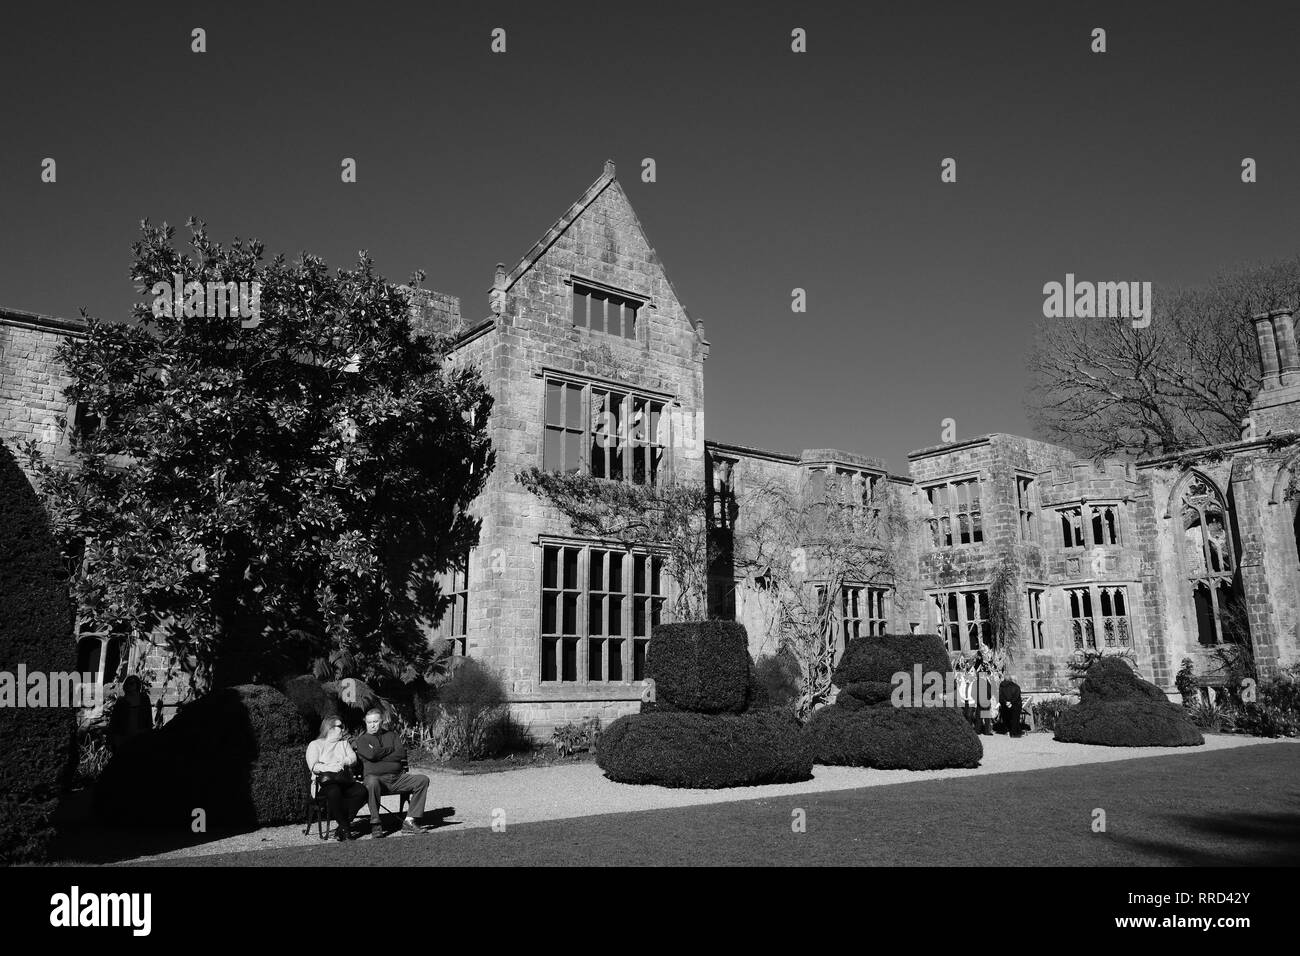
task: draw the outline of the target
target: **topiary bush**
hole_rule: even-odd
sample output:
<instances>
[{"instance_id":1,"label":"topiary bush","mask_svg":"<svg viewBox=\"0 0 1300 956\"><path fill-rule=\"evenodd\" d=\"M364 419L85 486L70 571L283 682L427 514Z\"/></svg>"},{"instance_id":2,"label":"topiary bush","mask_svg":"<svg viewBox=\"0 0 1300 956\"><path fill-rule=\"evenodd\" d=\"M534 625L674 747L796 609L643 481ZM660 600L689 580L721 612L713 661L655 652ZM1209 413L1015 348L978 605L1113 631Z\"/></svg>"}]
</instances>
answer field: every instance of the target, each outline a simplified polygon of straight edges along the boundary
<instances>
[{"instance_id":1,"label":"topiary bush","mask_svg":"<svg viewBox=\"0 0 1300 956\"><path fill-rule=\"evenodd\" d=\"M1089 668L1080 689L1082 704L1092 700L1146 699L1167 703L1167 695L1155 685L1139 677L1122 657L1115 656L1098 658Z\"/></svg>"},{"instance_id":2,"label":"topiary bush","mask_svg":"<svg viewBox=\"0 0 1300 956\"><path fill-rule=\"evenodd\" d=\"M657 625L647 648L646 675L655 681L656 711L683 711L706 714L741 713L747 708L751 691L751 668L747 635L743 625L731 621L709 620Z\"/></svg>"},{"instance_id":3,"label":"topiary bush","mask_svg":"<svg viewBox=\"0 0 1300 956\"><path fill-rule=\"evenodd\" d=\"M874 706L849 709L836 705L817 710L804 730L815 762L827 765L916 770L978 767L983 755L983 745L969 722L953 709L944 707L912 707Z\"/></svg>"},{"instance_id":4,"label":"topiary bush","mask_svg":"<svg viewBox=\"0 0 1300 956\"><path fill-rule=\"evenodd\" d=\"M67 587L67 576L44 509L10 450L0 441L0 600L0 668L15 674L22 663L29 673L73 673L76 669L73 607ZM75 707L0 707L0 853L0 864L42 861L53 832L50 819L62 792L72 780L77 758ZM14 693L25 694L28 688L13 686Z\"/></svg>"},{"instance_id":5,"label":"topiary bush","mask_svg":"<svg viewBox=\"0 0 1300 956\"><path fill-rule=\"evenodd\" d=\"M894 674L900 672L911 673L918 662L924 672L949 673L952 669L948 650L941 637L933 634L904 634L861 637L849 642L833 675L833 682L842 689L855 684L870 683L890 685Z\"/></svg>"},{"instance_id":6,"label":"topiary bush","mask_svg":"<svg viewBox=\"0 0 1300 956\"><path fill-rule=\"evenodd\" d=\"M1058 718L1055 739L1062 742L1085 743L1112 746L1187 746L1204 744L1204 738L1183 706L1171 703L1159 688L1141 678L1120 658L1102 657L1091 664L1082 685L1080 703L1062 712Z\"/></svg>"},{"instance_id":7,"label":"topiary bush","mask_svg":"<svg viewBox=\"0 0 1300 956\"><path fill-rule=\"evenodd\" d=\"M109 762L94 791L95 810L104 822L115 825L189 827L196 808L204 809L209 829L245 828L299 820L306 781L305 747L318 732L299 711L299 707L278 689L258 684L219 689L182 707L175 717L158 731L132 739Z\"/></svg>"},{"instance_id":8,"label":"topiary bush","mask_svg":"<svg viewBox=\"0 0 1300 956\"><path fill-rule=\"evenodd\" d=\"M811 778L813 759L796 717L776 709L742 714L702 714L686 712L658 712L625 716L614 721L601 735L596 745L596 762L611 780L634 784L654 784L667 787L709 789L800 781Z\"/></svg>"},{"instance_id":9,"label":"topiary bush","mask_svg":"<svg viewBox=\"0 0 1300 956\"><path fill-rule=\"evenodd\" d=\"M753 664L753 685L749 705L750 709L763 709L791 707L800 695L802 671L798 662L790 652L782 650L775 654L760 656Z\"/></svg>"},{"instance_id":10,"label":"topiary bush","mask_svg":"<svg viewBox=\"0 0 1300 956\"><path fill-rule=\"evenodd\" d=\"M1140 698L1085 701L1063 712L1058 723L1055 739L1059 741L1110 746L1191 746L1204 744L1204 737L1180 705Z\"/></svg>"}]
</instances>

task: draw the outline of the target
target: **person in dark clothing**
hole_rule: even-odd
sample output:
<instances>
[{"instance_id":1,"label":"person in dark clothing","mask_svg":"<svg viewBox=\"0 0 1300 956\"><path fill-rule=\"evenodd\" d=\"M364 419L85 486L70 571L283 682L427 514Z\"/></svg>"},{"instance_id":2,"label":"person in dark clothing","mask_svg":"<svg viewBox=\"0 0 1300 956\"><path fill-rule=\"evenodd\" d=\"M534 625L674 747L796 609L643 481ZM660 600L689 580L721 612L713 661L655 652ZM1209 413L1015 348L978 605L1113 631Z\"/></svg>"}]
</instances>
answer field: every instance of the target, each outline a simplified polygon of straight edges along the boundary
<instances>
[{"instance_id":1,"label":"person in dark clothing","mask_svg":"<svg viewBox=\"0 0 1300 956\"><path fill-rule=\"evenodd\" d=\"M1012 678L1008 677L999 684L999 706L1001 721L1011 737L1020 737L1022 733L1021 724L1023 707L1020 687Z\"/></svg>"},{"instance_id":2,"label":"person in dark clothing","mask_svg":"<svg viewBox=\"0 0 1300 956\"><path fill-rule=\"evenodd\" d=\"M137 675L129 675L122 684L123 694L115 702L109 719L108 734L114 752L118 752L127 741L154 729L150 702L147 695L143 693L142 682Z\"/></svg>"},{"instance_id":3,"label":"person in dark clothing","mask_svg":"<svg viewBox=\"0 0 1300 956\"><path fill-rule=\"evenodd\" d=\"M320 794L324 797L330 815L337 824L336 839L342 842L355 838L351 830L351 820L367 799L366 789L352 777L352 768L358 758L347 740L343 723L336 717L329 717L322 721L319 737L308 745L305 760L313 776L312 787L313 795Z\"/></svg>"},{"instance_id":4,"label":"person in dark clothing","mask_svg":"<svg viewBox=\"0 0 1300 956\"><path fill-rule=\"evenodd\" d=\"M354 743L354 749L361 758L364 768L364 784L369 796L369 806L373 836L377 838L385 835L380 820L380 796L384 790L390 793L412 793L407 813L401 828L403 833L422 833L417 821L423 815L427 791L430 781L426 775L407 773L407 761L404 746L399 735L395 731L382 729L382 710L373 708L365 714L366 732L358 737Z\"/></svg>"}]
</instances>

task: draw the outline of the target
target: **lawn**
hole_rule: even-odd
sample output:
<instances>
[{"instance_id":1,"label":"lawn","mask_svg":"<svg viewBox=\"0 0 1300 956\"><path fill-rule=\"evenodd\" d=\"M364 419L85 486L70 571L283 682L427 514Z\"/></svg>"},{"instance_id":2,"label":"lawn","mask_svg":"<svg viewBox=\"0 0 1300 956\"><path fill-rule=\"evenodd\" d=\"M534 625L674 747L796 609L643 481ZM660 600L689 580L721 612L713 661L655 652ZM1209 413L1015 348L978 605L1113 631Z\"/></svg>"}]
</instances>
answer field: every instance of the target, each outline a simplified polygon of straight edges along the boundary
<instances>
[{"instance_id":1,"label":"lawn","mask_svg":"<svg viewBox=\"0 0 1300 956\"><path fill-rule=\"evenodd\" d=\"M1069 866L1286 865L1300 864L1300 746L1278 743L1222 751L865 788L683 808L611 814L510 826L503 833L480 827L340 845L326 844L166 861L143 865L306 865L310 866L495 865L1065 865ZM805 812L806 832L793 832L795 810ZM1093 832L1096 809L1105 811L1105 832Z\"/></svg>"}]
</instances>

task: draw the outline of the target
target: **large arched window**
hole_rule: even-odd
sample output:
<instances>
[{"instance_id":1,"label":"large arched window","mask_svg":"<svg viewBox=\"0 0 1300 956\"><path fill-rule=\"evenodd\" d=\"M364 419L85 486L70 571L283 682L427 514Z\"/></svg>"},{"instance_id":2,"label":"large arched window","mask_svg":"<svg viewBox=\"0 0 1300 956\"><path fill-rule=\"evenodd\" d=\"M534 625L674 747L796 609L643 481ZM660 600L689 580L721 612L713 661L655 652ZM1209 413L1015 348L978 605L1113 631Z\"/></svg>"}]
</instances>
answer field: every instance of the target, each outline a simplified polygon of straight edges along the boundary
<instances>
[{"instance_id":1,"label":"large arched window","mask_svg":"<svg viewBox=\"0 0 1300 956\"><path fill-rule=\"evenodd\" d=\"M1237 560L1231 526L1230 509L1219 490L1201 475L1193 473L1185 482L1178 500L1179 540L1182 566L1190 587L1196 622L1198 643L1208 645L1245 640L1247 636L1244 611L1236 581Z\"/></svg>"}]
</instances>

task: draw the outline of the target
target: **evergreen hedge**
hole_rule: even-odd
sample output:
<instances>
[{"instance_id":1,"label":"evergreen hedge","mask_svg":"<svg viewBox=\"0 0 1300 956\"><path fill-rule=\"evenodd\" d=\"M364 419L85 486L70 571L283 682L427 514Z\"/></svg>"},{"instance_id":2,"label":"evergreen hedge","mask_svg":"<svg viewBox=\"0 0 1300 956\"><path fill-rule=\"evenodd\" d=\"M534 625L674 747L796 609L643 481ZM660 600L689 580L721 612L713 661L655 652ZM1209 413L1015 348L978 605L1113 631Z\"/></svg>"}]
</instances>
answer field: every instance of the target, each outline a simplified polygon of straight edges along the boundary
<instances>
[{"instance_id":1,"label":"evergreen hedge","mask_svg":"<svg viewBox=\"0 0 1300 956\"><path fill-rule=\"evenodd\" d=\"M73 606L66 583L67 576L44 509L9 448L0 442L0 603L0 668L14 676L13 693L26 695L27 688L16 686L19 664L25 665L27 673L71 673L77 669ZM0 864L38 862L44 858L53 829L49 820L64 789L70 784L76 761L76 709L71 707L23 708L0 706Z\"/></svg>"},{"instance_id":2,"label":"evergreen hedge","mask_svg":"<svg viewBox=\"0 0 1300 956\"><path fill-rule=\"evenodd\" d=\"M887 705L847 709L837 704L817 711L804 729L815 763L828 765L917 770L978 767L983 755L983 745L968 721L953 709L944 707L895 707Z\"/></svg>"},{"instance_id":3,"label":"evergreen hedge","mask_svg":"<svg viewBox=\"0 0 1300 956\"><path fill-rule=\"evenodd\" d=\"M654 784L667 787L708 789L801 781L811 777L813 759L796 717L778 709L740 714L707 714L684 712L657 712L619 717L603 731L596 745L597 763L611 780L634 784Z\"/></svg>"},{"instance_id":4,"label":"evergreen hedge","mask_svg":"<svg viewBox=\"0 0 1300 956\"><path fill-rule=\"evenodd\" d=\"M654 628L647 652L647 676L655 681L657 711L682 711L711 714L743 712L747 707L753 687L747 635L743 625L731 621L710 620L659 625Z\"/></svg>"},{"instance_id":5,"label":"evergreen hedge","mask_svg":"<svg viewBox=\"0 0 1300 956\"><path fill-rule=\"evenodd\" d=\"M1141 678L1119 657L1103 657L1094 662L1089 668L1080 690L1080 703L1061 712L1057 721L1055 739L1059 741L1114 746L1191 746L1204 744L1204 738L1183 706L1171 703L1159 688Z\"/></svg>"}]
</instances>

